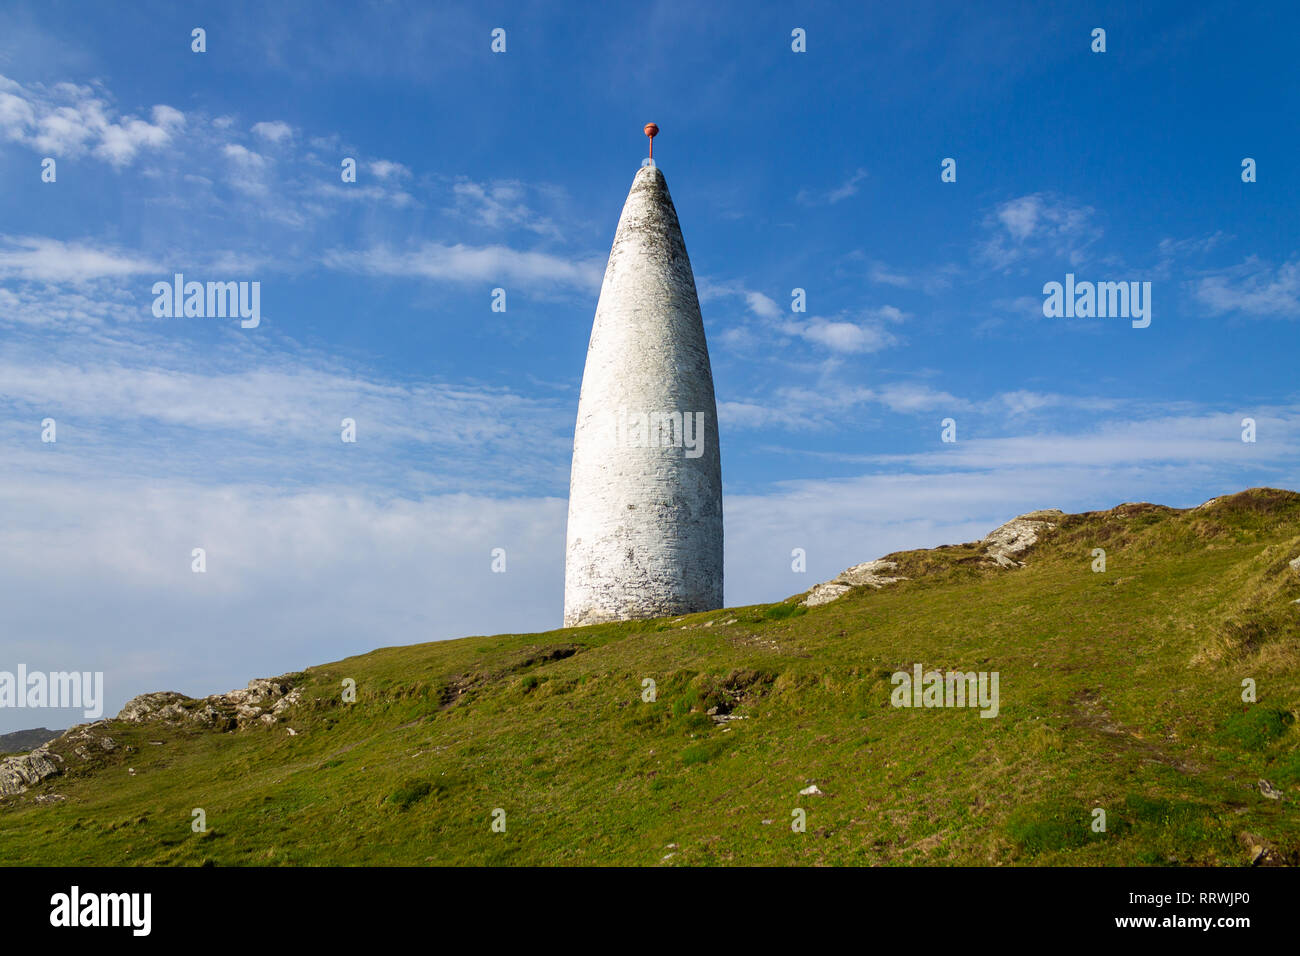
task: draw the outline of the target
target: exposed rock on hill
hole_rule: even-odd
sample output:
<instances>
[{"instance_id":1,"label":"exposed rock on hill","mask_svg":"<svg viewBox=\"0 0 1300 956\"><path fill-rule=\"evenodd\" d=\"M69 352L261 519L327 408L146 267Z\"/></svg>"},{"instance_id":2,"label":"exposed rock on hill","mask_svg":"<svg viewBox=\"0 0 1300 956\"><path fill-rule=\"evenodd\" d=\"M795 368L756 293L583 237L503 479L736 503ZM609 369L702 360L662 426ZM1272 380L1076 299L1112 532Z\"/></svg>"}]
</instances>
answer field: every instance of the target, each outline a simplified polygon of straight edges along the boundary
<instances>
[{"instance_id":1,"label":"exposed rock on hill","mask_svg":"<svg viewBox=\"0 0 1300 956\"><path fill-rule=\"evenodd\" d=\"M30 786L59 773L62 758L41 747L29 753L7 758L0 762L0 797L24 792Z\"/></svg>"},{"instance_id":2,"label":"exposed rock on hill","mask_svg":"<svg viewBox=\"0 0 1300 956\"><path fill-rule=\"evenodd\" d=\"M274 724L283 713L299 701L301 692L293 689L292 678L288 675L275 678L251 680L246 688L196 700L175 692L157 692L141 695L129 700L116 719L134 723L158 721L171 725L191 723L218 730L242 728L254 722Z\"/></svg>"},{"instance_id":3,"label":"exposed rock on hill","mask_svg":"<svg viewBox=\"0 0 1300 956\"><path fill-rule=\"evenodd\" d=\"M26 754L10 757L0 761L0 797L20 794L41 781L64 772L66 766L88 765L117 750L119 745L108 732L114 723L138 724L160 722L170 726L192 726L197 729L222 732L243 729L253 724L274 725L300 700L300 691L293 686L298 675L286 675L276 678L251 680L246 688L198 699L170 691L143 694L129 700L115 719L74 726L48 743Z\"/></svg>"},{"instance_id":4,"label":"exposed rock on hill","mask_svg":"<svg viewBox=\"0 0 1300 956\"><path fill-rule=\"evenodd\" d=\"M838 576L830 581L816 585L802 603L810 607L821 605L834 600L856 587L867 586L877 589L907 578L899 576L886 576L879 572L897 569L897 563L881 558L848 568Z\"/></svg>"},{"instance_id":5,"label":"exposed rock on hill","mask_svg":"<svg viewBox=\"0 0 1300 956\"><path fill-rule=\"evenodd\" d=\"M1023 562L1011 557L1028 551L1039 540L1039 535L1055 529L1064 513L1057 508L1032 512L1018 517L997 528L983 539L988 557L999 566L1007 568L1023 566Z\"/></svg>"},{"instance_id":6,"label":"exposed rock on hill","mask_svg":"<svg viewBox=\"0 0 1300 956\"><path fill-rule=\"evenodd\" d=\"M1037 543L1041 535L1056 529L1064 515L1058 508L1031 512L1016 518L998 527L977 544L984 546L981 564L1010 569L1023 566L1023 560L1018 560ZM865 586L876 589L907 579L905 575L886 575L881 572L898 570L899 562L886 558L881 558L848 568L838 576L811 589L802 604L812 607L828 603L856 588Z\"/></svg>"}]
</instances>

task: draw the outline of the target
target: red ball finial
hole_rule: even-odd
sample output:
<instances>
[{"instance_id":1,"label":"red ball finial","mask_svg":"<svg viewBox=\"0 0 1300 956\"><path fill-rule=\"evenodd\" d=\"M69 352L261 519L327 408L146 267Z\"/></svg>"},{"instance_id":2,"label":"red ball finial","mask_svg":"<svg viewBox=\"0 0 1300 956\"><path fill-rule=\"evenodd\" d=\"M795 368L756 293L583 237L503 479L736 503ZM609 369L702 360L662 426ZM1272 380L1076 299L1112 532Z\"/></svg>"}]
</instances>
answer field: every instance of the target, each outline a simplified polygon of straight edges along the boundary
<instances>
[{"instance_id":1,"label":"red ball finial","mask_svg":"<svg viewBox=\"0 0 1300 956\"><path fill-rule=\"evenodd\" d=\"M649 138L650 148L650 159L653 160L653 138L658 134L659 130L658 126L654 122L644 125L644 134Z\"/></svg>"}]
</instances>

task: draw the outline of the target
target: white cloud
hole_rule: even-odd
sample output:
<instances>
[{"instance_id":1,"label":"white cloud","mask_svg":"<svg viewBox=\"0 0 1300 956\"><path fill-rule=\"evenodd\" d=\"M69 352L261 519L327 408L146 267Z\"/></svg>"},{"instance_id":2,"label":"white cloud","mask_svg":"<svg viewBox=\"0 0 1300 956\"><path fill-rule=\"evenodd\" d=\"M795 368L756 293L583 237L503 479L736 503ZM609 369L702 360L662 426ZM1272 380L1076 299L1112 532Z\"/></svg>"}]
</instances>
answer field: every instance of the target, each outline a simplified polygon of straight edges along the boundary
<instances>
[{"instance_id":1,"label":"white cloud","mask_svg":"<svg viewBox=\"0 0 1300 956\"><path fill-rule=\"evenodd\" d=\"M259 170L266 166L266 158L260 154L250 150L239 144L226 144L223 149L223 154L238 166L250 170Z\"/></svg>"},{"instance_id":2,"label":"white cloud","mask_svg":"<svg viewBox=\"0 0 1300 956\"><path fill-rule=\"evenodd\" d=\"M867 171L860 167L849 179L829 193L827 198L829 203L835 204L858 193L858 185L867 175Z\"/></svg>"},{"instance_id":3,"label":"white cloud","mask_svg":"<svg viewBox=\"0 0 1300 956\"><path fill-rule=\"evenodd\" d=\"M870 387L850 382L824 381L814 386L788 386L777 389L769 396L734 399L719 406L721 416L736 428L779 426L800 430L820 430L838 428L853 409L875 406L899 415L912 415L973 413L999 423L1005 422L1008 415L1020 419L1048 411L1085 413L1090 422L1100 413L1112 412L1131 405L1119 399L1017 390L997 393L985 399L969 399L923 382L901 381ZM866 463L877 463L883 459L877 457L831 456ZM943 450L943 461L952 462L951 451Z\"/></svg>"},{"instance_id":4,"label":"white cloud","mask_svg":"<svg viewBox=\"0 0 1300 956\"><path fill-rule=\"evenodd\" d=\"M910 314L903 311L892 305L885 305L880 307L866 310L866 314L875 319L895 323L900 323L911 317Z\"/></svg>"},{"instance_id":5,"label":"white cloud","mask_svg":"<svg viewBox=\"0 0 1300 956\"><path fill-rule=\"evenodd\" d=\"M804 322L786 322L782 328L787 332L836 352L849 353L867 353L880 350L894 343L895 338L881 328L857 324L853 322L832 320L820 317L811 317Z\"/></svg>"},{"instance_id":6,"label":"white cloud","mask_svg":"<svg viewBox=\"0 0 1300 956\"><path fill-rule=\"evenodd\" d=\"M417 207L421 205L410 193L401 188L382 185L326 181L315 184L314 193L336 203L383 203L398 209Z\"/></svg>"},{"instance_id":7,"label":"white cloud","mask_svg":"<svg viewBox=\"0 0 1300 956\"><path fill-rule=\"evenodd\" d=\"M766 319L776 319L781 317L784 313L774 300L760 292L748 291L744 293L747 306L758 317Z\"/></svg>"},{"instance_id":8,"label":"white cloud","mask_svg":"<svg viewBox=\"0 0 1300 956\"><path fill-rule=\"evenodd\" d=\"M536 251L522 251L499 245L475 246L458 243L427 242L417 248L399 251L383 245L360 251L332 250L326 253L322 261L331 268L373 275L398 276L455 282L488 281L529 285L565 286L588 291L598 289L603 278L604 260L594 259L579 260Z\"/></svg>"},{"instance_id":9,"label":"white cloud","mask_svg":"<svg viewBox=\"0 0 1300 956\"><path fill-rule=\"evenodd\" d=\"M751 349L759 345L761 341L750 327L742 325L728 328L724 330L717 336L710 336L710 339L731 350L742 351Z\"/></svg>"},{"instance_id":10,"label":"white cloud","mask_svg":"<svg viewBox=\"0 0 1300 956\"><path fill-rule=\"evenodd\" d=\"M796 200L802 203L811 205L824 204L836 204L859 193L859 185L869 175L865 168L858 168L851 176L838 186L823 193L806 187L801 189L796 196Z\"/></svg>"},{"instance_id":11,"label":"white cloud","mask_svg":"<svg viewBox=\"0 0 1300 956\"><path fill-rule=\"evenodd\" d=\"M175 133L185 125L186 119L181 111L166 105L153 106L150 122L130 114L118 115L104 98L91 87L62 83L48 88L37 83L27 87L0 76L0 133L7 140L23 144L40 153L58 158L79 156L88 152L118 168L129 165L141 150L157 150L171 143Z\"/></svg>"},{"instance_id":12,"label":"white cloud","mask_svg":"<svg viewBox=\"0 0 1300 956\"><path fill-rule=\"evenodd\" d=\"M900 288L909 288L915 284L914 278L896 270L892 270L881 262L871 263L868 274L870 281Z\"/></svg>"},{"instance_id":13,"label":"white cloud","mask_svg":"<svg viewBox=\"0 0 1300 956\"><path fill-rule=\"evenodd\" d=\"M996 269L1005 269L1031 255L1050 256L1063 259L1072 266L1085 262L1088 247L1102 236L1101 229L1093 223L1094 212L1092 208L1037 192L999 204L985 219L984 228L992 234L978 246L976 256Z\"/></svg>"},{"instance_id":14,"label":"white cloud","mask_svg":"<svg viewBox=\"0 0 1300 956\"><path fill-rule=\"evenodd\" d=\"M845 319L830 319L814 315L805 320L786 320L779 328L786 334L793 335L837 353L851 354L875 352L896 344L898 340L877 322L858 322ZM902 313L895 309L884 314L889 321L895 321L894 313L901 317Z\"/></svg>"},{"instance_id":15,"label":"white cloud","mask_svg":"<svg viewBox=\"0 0 1300 956\"><path fill-rule=\"evenodd\" d=\"M272 143L279 143L289 140L292 136L292 129L288 124L282 121L260 122L253 125L251 129L254 134Z\"/></svg>"},{"instance_id":16,"label":"white cloud","mask_svg":"<svg viewBox=\"0 0 1300 956\"><path fill-rule=\"evenodd\" d=\"M75 331L84 333L140 318L148 309L148 301L143 298L146 286L134 289L119 278L97 279L72 279L58 280L68 284L57 286L23 282L12 288L0 287L0 325L9 325L5 333L13 335L16 327L31 332Z\"/></svg>"},{"instance_id":17,"label":"white cloud","mask_svg":"<svg viewBox=\"0 0 1300 956\"><path fill-rule=\"evenodd\" d=\"M1211 251L1222 243L1233 238L1219 230L1210 235L1197 238L1177 240L1170 238L1163 238L1158 244L1158 252L1162 257L1175 258L1202 256Z\"/></svg>"},{"instance_id":18,"label":"white cloud","mask_svg":"<svg viewBox=\"0 0 1300 956\"><path fill-rule=\"evenodd\" d=\"M761 428L775 425L786 427L795 427L801 424L796 413L767 404L750 401L727 400L718 402L718 413L721 426L724 430Z\"/></svg>"},{"instance_id":19,"label":"white cloud","mask_svg":"<svg viewBox=\"0 0 1300 956\"><path fill-rule=\"evenodd\" d=\"M960 271L957 266L950 264L907 273L878 261L871 261L868 265L867 277L871 282L896 288L917 289L929 295L934 295L947 289L952 285L953 276Z\"/></svg>"},{"instance_id":20,"label":"white cloud","mask_svg":"<svg viewBox=\"0 0 1300 956\"><path fill-rule=\"evenodd\" d=\"M1051 408L1065 408L1092 411L1109 411L1122 407L1123 403L1117 400L1097 397L1083 397L1069 396L1053 393L1040 393L1022 389L999 394L990 402L983 404L986 410L996 412L998 404L1013 416L1023 416Z\"/></svg>"},{"instance_id":21,"label":"white cloud","mask_svg":"<svg viewBox=\"0 0 1300 956\"><path fill-rule=\"evenodd\" d=\"M768 295L750 288L743 281L734 279L720 281L707 276L696 276L696 284L699 300L703 303L736 298L742 299L750 314L765 320L777 320L787 314L788 307L783 307Z\"/></svg>"},{"instance_id":22,"label":"white cloud","mask_svg":"<svg viewBox=\"0 0 1300 956\"><path fill-rule=\"evenodd\" d=\"M410 170L401 163L385 160L377 160L369 164L369 168L373 175L382 180L409 178L411 174Z\"/></svg>"},{"instance_id":23,"label":"white cloud","mask_svg":"<svg viewBox=\"0 0 1300 956\"><path fill-rule=\"evenodd\" d=\"M936 410L954 412L969 407L969 403L945 391L935 389L925 384L907 383L899 383L884 386L876 392L876 399L892 411L914 413Z\"/></svg>"},{"instance_id":24,"label":"white cloud","mask_svg":"<svg viewBox=\"0 0 1300 956\"><path fill-rule=\"evenodd\" d=\"M911 316L894 306L886 305L862 310L857 317L841 316L831 318L816 316L800 319L801 313L793 313L766 294L749 288L739 280L716 281L706 277L696 281L701 302L736 297L743 299L750 314L760 321L730 327L722 332L717 341L732 348L745 349L782 336L794 336L838 354L870 353L897 344L897 339L883 327L885 323L900 323Z\"/></svg>"},{"instance_id":25,"label":"white cloud","mask_svg":"<svg viewBox=\"0 0 1300 956\"><path fill-rule=\"evenodd\" d=\"M1293 259L1275 268L1253 257L1234 269L1203 278L1195 286L1195 296L1215 313L1239 312L1254 316L1300 318L1300 259Z\"/></svg>"},{"instance_id":26,"label":"white cloud","mask_svg":"<svg viewBox=\"0 0 1300 956\"><path fill-rule=\"evenodd\" d=\"M227 143L222 149L222 154L230 161L225 180L228 185L259 203L261 214L286 221L301 223L303 214L299 208L284 209L286 205L295 206L284 202L282 194L276 194L275 201L271 200L272 192L269 179L270 163L266 157L237 143Z\"/></svg>"},{"instance_id":27,"label":"white cloud","mask_svg":"<svg viewBox=\"0 0 1300 956\"><path fill-rule=\"evenodd\" d=\"M1033 234L1043 211L1043 201L1041 196L1033 195L1009 201L1000 206L996 212L997 218L1017 241L1023 241Z\"/></svg>"},{"instance_id":28,"label":"white cloud","mask_svg":"<svg viewBox=\"0 0 1300 956\"><path fill-rule=\"evenodd\" d=\"M1085 433L1048 432L1007 437L965 438L940 450L876 456L866 460L889 465L905 464L931 468L993 470L1014 467L1089 467L1094 469L1161 463L1196 468L1241 464L1278 463L1294 458L1293 450L1300 435L1299 409L1278 409L1253 412L1260 432L1270 436L1266 445L1241 442L1241 414L1232 413L1155 417L1140 420L1104 421Z\"/></svg>"},{"instance_id":29,"label":"white cloud","mask_svg":"<svg viewBox=\"0 0 1300 956\"><path fill-rule=\"evenodd\" d=\"M559 230L550 219L535 212L525 200L527 187L519 180L503 180L481 183L461 178L453 184L452 191L456 204L453 211L473 222L491 229L518 227L543 235L559 237Z\"/></svg>"},{"instance_id":30,"label":"white cloud","mask_svg":"<svg viewBox=\"0 0 1300 956\"><path fill-rule=\"evenodd\" d=\"M52 282L82 282L105 277L118 277L159 272L162 267L155 262L127 252L105 247L99 248L85 244L40 237L8 236L0 236L0 278Z\"/></svg>"},{"instance_id":31,"label":"white cloud","mask_svg":"<svg viewBox=\"0 0 1300 956\"><path fill-rule=\"evenodd\" d=\"M142 331L126 346L77 337L0 350L0 409L9 406L7 418L0 420L0 438L15 442L5 462L20 474L52 473L70 479L73 467L89 483L99 474L152 474L182 479L199 473L212 482L265 480L284 486L307 480L314 485L332 481L373 486L503 493L563 484L572 437L572 409L566 396L532 398L505 388L437 381L389 383L323 365L253 352L237 360L227 350L220 367ZM61 421L60 447L75 450L67 458L43 456L44 446L30 447L27 423L47 415ZM354 418L358 433L357 454L340 440L341 419ZM159 445L168 449L164 459L156 456Z\"/></svg>"},{"instance_id":32,"label":"white cloud","mask_svg":"<svg viewBox=\"0 0 1300 956\"><path fill-rule=\"evenodd\" d=\"M846 416L858 407L877 406L899 414L917 414L938 410L952 412L972 410L975 404L922 383L899 382L872 388L852 383L828 381L812 386L790 386L779 388L768 398L733 399L719 404L719 413L723 425L740 429L764 427L779 427L799 431L825 431L841 427Z\"/></svg>"}]
</instances>

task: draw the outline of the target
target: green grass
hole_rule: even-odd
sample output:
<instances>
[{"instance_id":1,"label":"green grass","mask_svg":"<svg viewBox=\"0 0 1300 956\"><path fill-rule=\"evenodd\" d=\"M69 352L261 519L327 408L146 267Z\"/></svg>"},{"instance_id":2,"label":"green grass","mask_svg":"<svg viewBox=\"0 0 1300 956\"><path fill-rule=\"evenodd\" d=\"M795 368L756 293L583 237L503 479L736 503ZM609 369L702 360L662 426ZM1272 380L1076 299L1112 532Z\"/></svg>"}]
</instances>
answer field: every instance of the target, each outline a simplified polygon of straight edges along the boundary
<instances>
[{"instance_id":1,"label":"green grass","mask_svg":"<svg viewBox=\"0 0 1300 956\"><path fill-rule=\"evenodd\" d=\"M863 588L813 610L788 602L658 620L385 648L302 672L302 703L276 725L229 732L109 723L116 750L84 765L73 756L65 774L0 803L0 865L711 864L1248 865L1261 845L1278 861L1300 862L1300 603L1300 575L1287 566L1300 552L1300 494L1253 489L1198 511L1135 506L1063 518L1014 571L991 568L967 545L890 555L909 580L877 590ZM975 710L893 708L890 675L920 662L927 669L999 672L1001 713L986 720ZM1107 572L1091 573L1094 547L1107 549ZM1281 802L1260 795L1261 777L1284 791ZM789 828L796 807L807 812L807 833ZM356 681L356 703L340 700L345 677ZM1255 681L1258 703L1240 699L1245 678ZM193 809L206 811L207 832L192 830ZM506 833L491 831L496 809L506 812ZM1098 807L1106 812L1105 833L1090 827ZM645 678L654 680L654 701L643 700ZM792 574L792 592L815 584ZM799 795L814 782L823 794Z\"/></svg>"},{"instance_id":2,"label":"green grass","mask_svg":"<svg viewBox=\"0 0 1300 956\"><path fill-rule=\"evenodd\" d=\"M1225 722L1220 735L1220 740L1254 751L1263 750L1271 743L1283 736L1295 719L1289 711L1274 707L1257 706L1247 706L1243 712L1232 714Z\"/></svg>"}]
</instances>

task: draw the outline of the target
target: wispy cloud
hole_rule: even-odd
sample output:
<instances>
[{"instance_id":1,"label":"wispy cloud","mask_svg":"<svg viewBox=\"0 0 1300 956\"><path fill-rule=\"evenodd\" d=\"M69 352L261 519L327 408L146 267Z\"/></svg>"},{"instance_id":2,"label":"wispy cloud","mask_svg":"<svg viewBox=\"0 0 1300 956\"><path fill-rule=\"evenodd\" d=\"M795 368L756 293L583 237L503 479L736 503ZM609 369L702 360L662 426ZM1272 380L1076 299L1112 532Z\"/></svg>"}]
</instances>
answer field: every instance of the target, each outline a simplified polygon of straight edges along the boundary
<instances>
[{"instance_id":1,"label":"wispy cloud","mask_svg":"<svg viewBox=\"0 0 1300 956\"><path fill-rule=\"evenodd\" d=\"M875 352L896 344L897 340L881 323L851 320L843 318L832 319L813 315L805 320L787 320L780 325L781 331L835 352L850 354Z\"/></svg>"},{"instance_id":2,"label":"wispy cloud","mask_svg":"<svg viewBox=\"0 0 1300 956\"><path fill-rule=\"evenodd\" d=\"M720 343L739 349L750 349L759 345L793 337L833 353L844 354L872 353L897 344L899 339L886 329L886 325L899 323L909 318L908 314L891 304L834 316L809 316L791 311L766 294L751 288L739 280L722 281L703 279L698 282L701 301L715 301L731 298L743 301L746 311L746 320L725 329L719 338Z\"/></svg>"},{"instance_id":3,"label":"wispy cloud","mask_svg":"<svg viewBox=\"0 0 1300 956\"><path fill-rule=\"evenodd\" d=\"M951 287L954 277L959 271L958 267L952 264L924 269L905 270L890 266L877 260L869 260L867 268L867 277L870 282L901 289L915 289L930 295L935 295Z\"/></svg>"},{"instance_id":4,"label":"wispy cloud","mask_svg":"<svg viewBox=\"0 0 1300 956\"><path fill-rule=\"evenodd\" d=\"M411 170L403 164L383 159L374 161L369 164L370 171L378 178L382 180L388 180L407 179L411 177Z\"/></svg>"},{"instance_id":5,"label":"wispy cloud","mask_svg":"<svg viewBox=\"0 0 1300 956\"><path fill-rule=\"evenodd\" d=\"M400 251L387 246L377 246L360 251L332 250L323 255L322 262L330 268L372 275L409 277L451 282L515 282L528 286L560 286L589 291L600 288L605 262L601 259L577 259L536 251L523 251L500 245L476 246L459 243L427 242L415 248Z\"/></svg>"},{"instance_id":6,"label":"wispy cloud","mask_svg":"<svg viewBox=\"0 0 1300 956\"><path fill-rule=\"evenodd\" d=\"M1053 256L1075 267L1085 261L1090 246L1102 236L1102 230L1094 221L1095 209L1042 193L1035 193L1001 203L986 216L983 225L987 237L976 247L976 258L1001 271L1031 256Z\"/></svg>"},{"instance_id":7,"label":"wispy cloud","mask_svg":"<svg viewBox=\"0 0 1300 956\"><path fill-rule=\"evenodd\" d=\"M129 338L62 336L0 347L0 440L6 447L5 466L15 475L53 474L93 481L96 474L173 476L178 479L200 474L209 482L347 483L354 487L428 489L502 493L563 487L571 441L572 409L567 394L528 396L504 386L432 380L382 381L310 353L294 354L260 345L220 350L218 358L140 326ZM47 415L61 423L56 456L40 442L38 424ZM356 422L357 444L345 444L340 436L344 417Z\"/></svg>"},{"instance_id":8,"label":"wispy cloud","mask_svg":"<svg viewBox=\"0 0 1300 956\"><path fill-rule=\"evenodd\" d=\"M1266 462L1285 469L1293 482L1295 478L1293 449L1300 438L1300 407L1274 407L1252 410L1260 432L1269 436L1254 443L1241 442L1241 414L1237 411L1106 420L1079 432L1050 431L1002 437L970 438L927 451L871 456L859 459L881 465L952 469L1000 470L1012 467L1066 468L1079 466L1098 470L1159 463L1201 469L1258 466Z\"/></svg>"},{"instance_id":9,"label":"wispy cloud","mask_svg":"<svg viewBox=\"0 0 1300 956\"><path fill-rule=\"evenodd\" d=\"M1104 414L1119 412L1133 404L1118 398L1016 389L995 393L983 398L963 396L922 381L894 381L873 386L828 379L814 385L783 386L766 395L733 400L719 411L726 423L728 413L734 416L728 423L739 428L777 426L800 430L832 430L841 427L844 419L853 409L875 407L899 415L917 416L969 414L995 423L994 429L1028 427L1034 416L1063 413L1078 413L1091 428ZM945 449L946 461L953 461L951 454ZM857 458L864 463L878 459Z\"/></svg>"},{"instance_id":10,"label":"wispy cloud","mask_svg":"<svg viewBox=\"0 0 1300 956\"><path fill-rule=\"evenodd\" d=\"M162 267L155 261L115 248L75 242L66 242L44 237L0 235L0 279L10 279L78 283L106 277L119 277L159 272Z\"/></svg>"},{"instance_id":11,"label":"wispy cloud","mask_svg":"<svg viewBox=\"0 0 1300 956\"><path fill-rule=\"evenodd\" d=\"M489 229L519 228L542 235L560 238L560 231L553 221L535 211L525 200L529 187L517 180L498 181L482 183L462 178L453 183L451 192L456 203L452 211L466 219Z\"/></svg>"},{"instance_id":12,"label":"wispy cloud","mask_svg":"<svg viewBox=\"0 0 1300 956\"><path fill-rule=\"evenodd\" d=\"M795 198L798 202L810 205L827 204L836 204L857 194L862 181L868 177L867 169L859 167L855 172L839 185L826 191L818 191L805 187L799 190Z\"/></svg>"},{"instance_id":13,"label":"wispy cloud","mask_svg":"<svg viewBox=\"0 0 1300 956\"><path fill-rule=\"evenodd\" d=\"M289 140L292 136L292 128L286 123L282 121L275 121L271 122L258 122L252 126L251 131L257 136L272 143L280 143Z\"/></svg>"},{"instance_id":14,"label":"wispy cloud","mask_svg":"<svg viewBox=\"0 0 1300 956\"><path fill-rule=\"evenodd\" d=\"M767 319L777 319L784 314L782 310L773 299L762 293L751 290L744 292L745 302L751 312L760 318Z\"/></svg>"},{"instance_id":15,"label":"wispy cloud","mask_svg":"<svg viewBox=\"0 0 1300 956\"><path fill-rule=\"evenodd\" d=\"M1260 317L1276 317L1292 319L1300 317L1300 259L1293 259L1275 267L1252 256L1237 267L1200 279L1195 285L1196 298L1215 313L1239 313Z\"/></svg>"}]
</instances>

